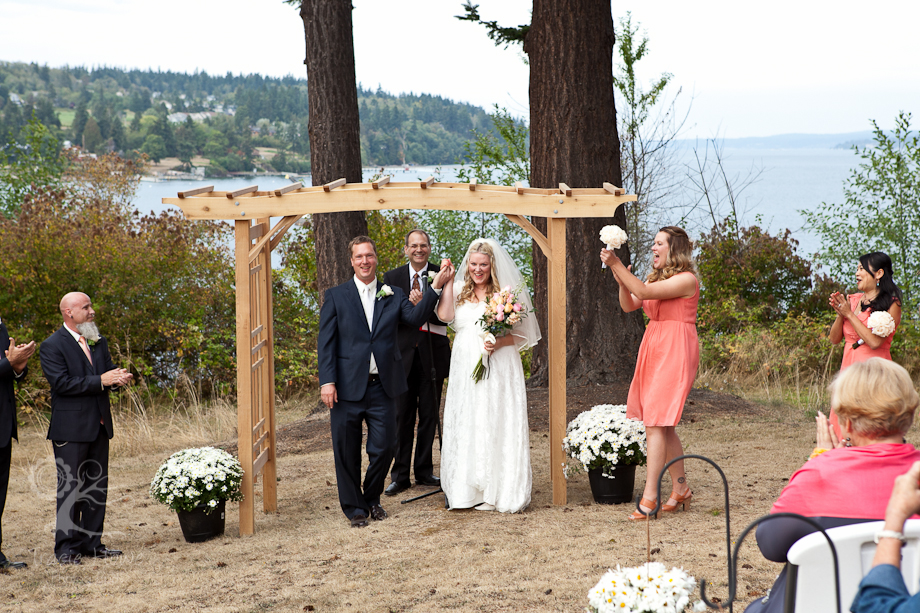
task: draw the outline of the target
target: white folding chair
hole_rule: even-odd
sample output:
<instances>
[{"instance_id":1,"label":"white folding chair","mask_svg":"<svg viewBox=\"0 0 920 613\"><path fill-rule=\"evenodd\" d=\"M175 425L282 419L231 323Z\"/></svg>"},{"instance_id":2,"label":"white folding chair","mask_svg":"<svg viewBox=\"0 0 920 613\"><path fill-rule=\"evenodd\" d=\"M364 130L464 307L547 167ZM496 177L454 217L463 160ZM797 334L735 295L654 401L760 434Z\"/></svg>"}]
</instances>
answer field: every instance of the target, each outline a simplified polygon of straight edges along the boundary
<instances>
[{"instance_id":1,"label":"white folding chair","mask_svg":"<svg viewBox=\"0 0 920 613\"><path fill-rule=\"evenodd\" d=\"M827 541L821 532L815 532L797 541L790 549L787 556L789 562L784 613L831 613L837 611L836 606L833 557ZM835 545L840 572L841 613L847 613L858 590L858 584L871 569L876 546L874 539L876 533L883 529L884 522L876 521L833 528L826 530ZM901 572L908 590L912 595L920 591L920 519L907 521L904 531L908 541L902 550Z\"/></svg>"}]
</instances>

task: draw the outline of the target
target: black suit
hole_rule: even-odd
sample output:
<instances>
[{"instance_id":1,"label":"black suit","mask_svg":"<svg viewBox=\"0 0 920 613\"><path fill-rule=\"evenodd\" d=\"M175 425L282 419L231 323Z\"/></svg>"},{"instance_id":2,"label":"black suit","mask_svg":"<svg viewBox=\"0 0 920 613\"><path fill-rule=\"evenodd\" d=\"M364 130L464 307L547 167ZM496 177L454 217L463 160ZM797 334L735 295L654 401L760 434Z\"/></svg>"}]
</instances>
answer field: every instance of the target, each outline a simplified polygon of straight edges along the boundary
<instances>
[{"instance_id":1,"label":"black suit","mask_svg":"<svg viewBox=\"0 0 920 613\"><path fill-rule=\"evenodd\" d=\"M4 510L10 474L12 439L18 437L14 381L26 375L25 368L18 378L4 352L8 349L10 340L6 326L0 321L0 519ZM2 544L2 526L0 526L0 544ZM0 562L4 559L0 553Z\"/></svg>"},{"instance_id":2,"label":"black suit","mask_svg":"<svg viewBox=\"0 0 920 613\"><path fill-rule=\"evenodd\" d=\"M320 384L335 383L338 400L331 410L330 416L338 492L343 512L350 518L360 515L368 516L371 505L379 504L387 471L392 460L395 441L395 399L407 390L405 374L397 341L397 328L400 321L416 326L421 325L431 313L437 301L435 292L427 292L420 303L414 307L400 288L392 287L393 295L374 300L372 330L368 328L363 304L353 278L345 283L327 290L321 310L318 343L318 360ZM362 490L360 474L361 460L362 423L366 421L368 430L367 449L369 463ZM370 357L373 352L379 374L376 378L369 377ZM377 282L377 292L383 285Z\"/></svg>"},{"instance_id":3,"label":"black suit","mask_svg":"<svg viewBox=\"0 0 920 613\"><path fill-rule=\"evenodd\" d=\"M101 539L106 508L109 440L113 435L112 420L109 399L109 389L102 386L101 375L115 368L104 337L90 348L92 365L77 340L63 326L41 344L39 351L42 369L51 389L51 419L47 438L52 442L58 473L57 509L55 541L55 556L87 554L102 548Z\"/></svg>"},{"instance_id":4,"label":"black suit","mask_svg":"<svg viewBox=\"0 0 920 613\"><path fill-rule=\"evenodd\" d=\"M408 391L397 398L397 440L394 463L391 472L391 480L395 483L405 483L409 481L412 462L413 439L416 439L414 461L414 472L416 479L430 477L433 473L432 449L437 426L443 382L450 372L450 346L447 336L423 331L418 327L400 323L398 331L398 341L407 379ZM408 295L411 289L410 266L407 264L384 274L384 283L400 288ZM434 325L446 325L433 313L427 323ZM440 268L428 262L427 271L438 272ZM435 382L430 381L432 368L435 372ZM415 437L416 415L418 419L418 433Z\"/></svg>"}]
</instances>

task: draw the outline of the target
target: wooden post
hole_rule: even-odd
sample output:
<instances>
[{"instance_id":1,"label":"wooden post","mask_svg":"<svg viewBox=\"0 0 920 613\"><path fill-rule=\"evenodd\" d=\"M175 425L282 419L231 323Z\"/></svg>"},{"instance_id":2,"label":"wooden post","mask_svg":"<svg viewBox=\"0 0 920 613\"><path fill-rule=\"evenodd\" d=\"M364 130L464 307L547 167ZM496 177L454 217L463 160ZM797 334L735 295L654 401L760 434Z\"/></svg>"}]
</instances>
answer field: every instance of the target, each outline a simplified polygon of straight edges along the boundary
<instances>
[{"instance_id":1,"label":"wooden post","mask_svg":"<svg viewBox=\"0 0 920 613\"><path fill-rule=\"evenodd\" d=\"M238 447L239 459L244 472L241 487L243 498L240 504L240 535L250 535L254 533L254 514L252 438L252 421L251 328L251 314L250 305L251 293L249 253L251 243L250 232L250 223L248 219L235 221L236 284L237 372L238 426Z\"/></svg>"},{"instance_id":2,"label":"wooden post","mask_svg":"<svg viewBox=\"0 0 920 613\"><path fill-rule=\"evenodd\" d=\"M262 250L262 259L264 263L264 284L260 287L265 343L264 353L266 360L261 368L262 382L262 399L263 415L268 435L268 458L262 470L263 511L267 513L277 511L277 473L276 468L274 392L275 379L274 364L273 327L272 277L271 262L271 241L267 241ZM270 217L263 220L265 235L270 234Z\"/></svg>"},{"instance_id":3,"label":"wooden post","mask_svg":"<svg viewBox=\"0 0 920 613\"><path fill-rule=\"evenodd\" d=\"M551 471L554 505L564 505L567 501L566 482L563 469L564 456L562 442L565 435L566 421L566 218L547 218L547 236L552 255L548 263L548 360L550 447Z\"/></svg>"}]
</instances>

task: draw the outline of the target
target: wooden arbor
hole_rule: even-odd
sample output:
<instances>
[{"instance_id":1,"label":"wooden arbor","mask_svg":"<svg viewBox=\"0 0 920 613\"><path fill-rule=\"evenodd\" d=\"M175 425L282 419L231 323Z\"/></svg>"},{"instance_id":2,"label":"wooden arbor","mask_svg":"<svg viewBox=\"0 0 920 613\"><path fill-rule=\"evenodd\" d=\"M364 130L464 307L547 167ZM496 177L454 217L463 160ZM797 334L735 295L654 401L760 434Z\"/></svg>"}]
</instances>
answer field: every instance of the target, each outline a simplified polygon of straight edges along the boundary
<instances>
[{"instance_id":1,"label":"wooden arbor","mask_svg":"<svg viewBox=\"0 0 920 613\"><path fill-rule=\"evenodd\" d=\"M244 473L242 487L244 499L240 507L240 534L254 533L254 481L261 472L263 476L263 511L274 512L277 506L275 450L274 375L270 254L288 229L305 214L388 209L425 209L458 210L503 214L526 231L539 246L548 260L548 331L544 331L548 344L551 471L554 504L566 504L567 496L562 445L566 424L566 218L612 217L619 205L637 198L606 182L603 188L571 188L561 183L558 189L525 188L520 183L513 187L459 183L437 183L432 176L422 182L392 183L387 176L373 183L348 184L344 178L322 186L303 187L299 182L274 191L259 191L256 185L231 192L214 192L211 186L180 193L177 198L164 198L161 202L179 207L190 220L233 220L235 227L237 330L238 450ZM547 235L542 234L526 217L547 217ZM272 216L283 218L273 227L269 227Z\"/></svg>"}]
</instances>

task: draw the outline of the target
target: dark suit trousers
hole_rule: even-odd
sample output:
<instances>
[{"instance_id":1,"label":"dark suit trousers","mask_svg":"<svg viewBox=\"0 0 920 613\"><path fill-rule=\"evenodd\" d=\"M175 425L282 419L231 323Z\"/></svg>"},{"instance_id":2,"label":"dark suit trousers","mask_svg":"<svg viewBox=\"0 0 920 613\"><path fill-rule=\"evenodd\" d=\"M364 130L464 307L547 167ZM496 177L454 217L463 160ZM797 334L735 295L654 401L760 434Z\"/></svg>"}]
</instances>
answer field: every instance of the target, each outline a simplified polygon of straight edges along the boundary
<instances>
[{"instance_id":1,"label":"dark suit trousers","mask_svg":"<svg viewBox=\"0 0 920 613\"><path fill-rule=\"evenodd\" d=\"M52 441L58 476L57 507L55 541L55 556L86 554L102 547L101 540L106 509L109 445L109 440L104 427L100 425L97 439L89 443Z\"/></svg>"},{"instance_id":2,"label":"dark suit trousers","mask_svg":"<svg viewBox=\"0 0 920 613\"><path fill-rule=\"evenodd\" d=\"M395 401L386 394L380 380L369 383L364 397L356 402L340 400L331 409L330 416L337 485L341 508L347 517L352 518L360 513L368 517L371 504L379 504L387 473L393 458L396 426L395 411ZM362 448L362 422L366 422L368 431L366 450L370 462L361 488Z\"/></svg>"},{"instance_id":3,"label":"dark suit trousers","mask_svg":"<svg viewBox=\"0 0 920 613\"><path fill-rule=\"evenodd\" d=\"M443 380L436 378L434 386L431 381L431 372L425 372L417 347L413 352L414 356L411 370L407 380L409 390L397 398L397 442L394 463L391 472L391 480L400 484L410 480L410 464L412 460L413 440L415 438L414 472L416 479L428 477L433 474L432 448L436 432ZM416 438L416 415L418 419L418 432ZM428 342L423 338L421 342Z\"/></svg>"},{"instance_id":4,"label":"dark suit trousers","mask_svg":"<svg viewBox=\"0 0 920 613\"><path fill-rule=\"evenodd\" d=\"M10 476L11 455L12 443L12 438L5 447L0 448L0 520L2 520L2 516L5 506L6 499ZM0 545L2 545L2 525L0 525ZM0 554L0 560L4 559L1 552Z\"/></svg>"}]
</instances>

